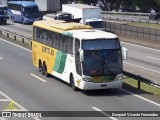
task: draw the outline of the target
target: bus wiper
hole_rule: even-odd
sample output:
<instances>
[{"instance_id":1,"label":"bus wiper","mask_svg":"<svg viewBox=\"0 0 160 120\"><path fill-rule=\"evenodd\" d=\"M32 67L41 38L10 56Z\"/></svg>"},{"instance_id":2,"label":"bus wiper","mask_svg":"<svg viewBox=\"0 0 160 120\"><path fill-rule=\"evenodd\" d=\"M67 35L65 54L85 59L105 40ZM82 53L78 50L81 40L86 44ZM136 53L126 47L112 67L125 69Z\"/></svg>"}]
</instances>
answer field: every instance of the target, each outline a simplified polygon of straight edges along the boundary
<instances>
[{"instance_id":1,"label":"bus wiper","mask_svg":"<svg viewBox=\"0 0 160 120\"><path fill-rule=\"evenodd\" d=\"M112 74L115 74L114 71L111 70L108 64L107 66L107 63L104 63L103 66L104 68L104 72L108 71L109 72Z\"/></svg>"}]
</instances>

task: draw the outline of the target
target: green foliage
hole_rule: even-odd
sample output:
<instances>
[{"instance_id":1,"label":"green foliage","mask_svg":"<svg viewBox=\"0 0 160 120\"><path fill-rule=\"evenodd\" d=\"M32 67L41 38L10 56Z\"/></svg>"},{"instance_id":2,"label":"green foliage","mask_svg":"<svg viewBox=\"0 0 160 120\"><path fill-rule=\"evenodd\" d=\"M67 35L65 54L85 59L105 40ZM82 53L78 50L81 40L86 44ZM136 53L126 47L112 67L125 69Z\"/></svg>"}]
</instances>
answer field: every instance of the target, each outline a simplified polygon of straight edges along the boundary
<instances>
[{"instance_id":1,"label":"green foliage","mask_svg":"<svg viewBox=\"0 0 160 120\"><path fill-rule=\"evenodd\" d=\"M122 2L122 7L127 8L132 8L132 9L136 8L136 6L140 8L142 12L148 12L151 8L158 12L160 11L160 0L101 0L104 5L103 7L105 7L102 9L107 10L117 10L121 7L120 6ZM70 2L69 3L76 1L74 2L78 3L90 4L93 3L91 4L96 5L98 1L99 0L61 0L61 2L62 4Z\"/></svg>"}]
</instances>

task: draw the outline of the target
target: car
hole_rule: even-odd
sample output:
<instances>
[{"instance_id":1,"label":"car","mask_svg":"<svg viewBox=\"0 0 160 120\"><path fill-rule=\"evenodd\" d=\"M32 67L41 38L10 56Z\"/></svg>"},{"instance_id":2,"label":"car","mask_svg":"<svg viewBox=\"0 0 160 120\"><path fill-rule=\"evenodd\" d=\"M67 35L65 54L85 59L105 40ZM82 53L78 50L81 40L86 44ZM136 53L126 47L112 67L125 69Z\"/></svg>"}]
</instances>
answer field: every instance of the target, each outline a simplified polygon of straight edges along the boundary
<instances>
[{"instance_id":1,"label":"car","mask_svg":"<svg viewBox=\"0 0 160 120\"><path fill-rule=\"evenodd\" d=\"M149 16L149 19L152 20L160 20L160 13L158 12L151 12Z\"/></svg>"},{"instance_id":2,"label":"car","mask_svg":"<svg viewBox=\"0 0 160 120\"><path fill-rule=\"evenodd\" d=\"M5 26L7 22L7 20L6 16L3 10L0 10L0 23L4 24Z\"/></svg>"}]
</instances>

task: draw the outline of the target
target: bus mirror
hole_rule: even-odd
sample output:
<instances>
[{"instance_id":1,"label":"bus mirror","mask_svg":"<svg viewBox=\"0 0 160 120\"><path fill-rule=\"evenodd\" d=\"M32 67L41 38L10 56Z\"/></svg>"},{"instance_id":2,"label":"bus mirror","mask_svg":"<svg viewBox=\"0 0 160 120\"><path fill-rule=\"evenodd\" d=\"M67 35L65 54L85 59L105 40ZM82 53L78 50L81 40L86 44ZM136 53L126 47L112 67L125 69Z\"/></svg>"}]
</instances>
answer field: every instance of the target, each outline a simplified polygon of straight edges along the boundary
<instances>
[{"instance_id":1,"label":"bus mirror","mask_svg":"<svg viewBox=\"0 0 160 120\"><path fill-rule=\"evenodd\" d=\"M128 50L124 47L122 47L122 54L123 60L127 60L128 56Z\"/></svg>"},{"instance_id":2,"label":"bus mirror","mask_svg":"<svg viewBox=\"0 0 160 120\"><path fill-rule=\"evenodd\" d=\"M84 54L82 49L79 49L79 54L80 52L79 56L80 54L80 62L83 62L84 60Z\"/></svg>"}]
</instances>

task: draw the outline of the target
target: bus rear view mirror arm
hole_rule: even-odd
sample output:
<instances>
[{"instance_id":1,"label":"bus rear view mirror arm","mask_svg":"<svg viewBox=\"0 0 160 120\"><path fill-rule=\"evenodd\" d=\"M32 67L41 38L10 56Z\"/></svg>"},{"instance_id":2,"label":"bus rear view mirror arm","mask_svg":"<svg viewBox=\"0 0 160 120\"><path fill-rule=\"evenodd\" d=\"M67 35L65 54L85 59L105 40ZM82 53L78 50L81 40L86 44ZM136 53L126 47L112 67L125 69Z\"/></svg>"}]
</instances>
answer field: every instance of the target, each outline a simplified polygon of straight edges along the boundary
<instances>
[{"instance_id":1,"label":"bus rear view mirror arm","mask_svg":"<svg viewBox=\"0 0 160 120\"><path fill-rule=\"evenodd\" d=\"M84 54L82 49L79 49L80 61L81 62L85 61L84 60Z\"/></svg>"},{"instance_id":2,"label":"bus rear view mirror arm","mask_svg":"<svg viewBox=\"0 0 160 120\"><path fill-rule=\"evenodd\" d=\"M128 56L128 50L124 47L122 47L122 54L123 60L127 60Z\"/></svg>"}]
</instances>

